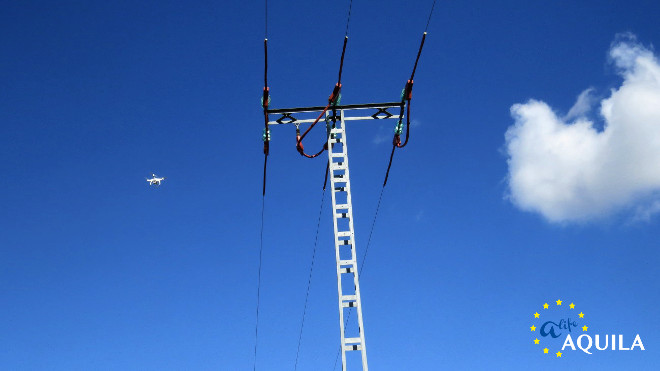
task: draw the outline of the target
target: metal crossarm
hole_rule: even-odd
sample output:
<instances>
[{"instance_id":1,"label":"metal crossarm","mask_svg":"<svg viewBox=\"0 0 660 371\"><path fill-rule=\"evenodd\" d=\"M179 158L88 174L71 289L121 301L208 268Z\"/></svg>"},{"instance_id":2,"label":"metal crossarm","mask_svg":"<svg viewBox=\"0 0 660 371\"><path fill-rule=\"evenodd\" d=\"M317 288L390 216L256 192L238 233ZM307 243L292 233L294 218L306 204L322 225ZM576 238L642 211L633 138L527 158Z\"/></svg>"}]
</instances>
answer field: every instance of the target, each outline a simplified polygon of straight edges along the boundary
<instances>
[{"instance_id":1,"label":"metal crossarm","mask_svg":"<svg viewBox=\"0 0 660 371\"><path fill-rule=\"evenodd\" d=\"M368 371L366 348L357 264L350 179L345 125L347 121L397 119L403 116L387 111L401 110L402 102L388 103L344 105L333 106L335 117L332 109L326 111L325 117L327 122L334 121L327 140L328 156L328 166L330 174L332 195L332 207L338 291L338 300L342 365L342 370L347 371L347 352L360 352L362 371ZM311 123L317 119L306 117L318 116L326 107L302 107L300 108L278 109L267 110L276 119L268 122L268 125L300 124ZM345 314L352 310L357 311L357 318L347 323ZM352 366L355 362L349 362Z\"/></svg>"},{"instance_id":2,"label":"metal crossarm","mask_svg":"<svg viewBox=\"0 0 660 371\"><path fill-rule=\"evenodd\" d=\"M333 107L336 112L345 112L347 113L355 111L356 115L345 115L343 121L369 120L380 119L399 118L395 109L401 109L403 102L389 102L387 103L366 104L338 105L330 108L331 112ZM279 125L295 123L297 124L310 123L316 120L311 117L305 118L305 116L316 113L317 115L325 109L325 107L317 106L311 107L290 108L280 109L274 109L268 110L269 115L274 115L277 120L269 121L268 125ZM327 115L328 120L333 120L332 114ZM357 115L366 111L366 115ZM395 113L389 112L390 108ZM336 121L340 117L334 117Z\"/></svg>"}]
</instances>

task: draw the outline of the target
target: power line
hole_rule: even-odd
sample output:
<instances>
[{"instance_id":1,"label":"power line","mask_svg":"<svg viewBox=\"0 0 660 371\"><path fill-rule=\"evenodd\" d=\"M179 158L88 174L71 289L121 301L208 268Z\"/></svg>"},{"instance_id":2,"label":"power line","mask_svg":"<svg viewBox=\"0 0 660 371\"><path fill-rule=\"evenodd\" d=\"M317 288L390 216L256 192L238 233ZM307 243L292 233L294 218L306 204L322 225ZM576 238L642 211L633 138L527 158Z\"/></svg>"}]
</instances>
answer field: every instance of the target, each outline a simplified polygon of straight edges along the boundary
<instances>
[{"instance_id":1,"label":"power line","mask_svg":"<svg viewBox=\"0 0 660 371\"><path fill-rule=\"evenodd\" d=\"M318 240L319 230L323 207L324 202L325 186L323 189L320 208L318 218L316 230L315 239L312 257L308 279L307 287L303 312L302 317L297 349L294 370L297 370L297 367L301 342L303 331L308 300L313 272L317 247Z\"/></svg>"},{"instance_id":2,"label":"power line","mask_svg":"<svg viewBox=\"0 0 660 371\"><path fill-rule=\"evenodd\" d=\"M425 32L427 32L431 19L436 2L436 0L434 0L433 3L431 10L429 14L429 15L425 29L424 33Z\"/></svg>"},{"instance_id":3,"label":"power line","mask_svg":"<svg viewBox=\"0 0 660 371\"><path fill-rule=\"evenodd\" d=\"M388 178L396 148L402 148L406 146L408 142L410 134L410 110L411 104L413 83L415 74L427 34L428 27L431 19L436 2L436 0L434 0L432 6L427 22L425 31L424 31L414 64L410 79L408 80L402 93L399 119L399 123L397 126L393 142L393 147L391 152L383 186L384 187L387 183ZM404 112L404 104L407 100L405 106L407 110L406 119L406 133L405 142L402 144L400 140L400 135L403 129L402 126L402 120Z\"/></svg>"},{"instance_id":4,"label":"power line","mask_svg":"<svg viewBox=\"0 0 660 371\"><path fill-rule=\"evenodd\" d=\"M385 187L383 186L380 193L373 221L372 222L371 228L369 236L367 245L366 246L365 251L360 267L359 274L361 275L363 272L363 267L365 263L369 249L371 240L379 210L381 203L382 198Z\"/></svg>"},{"instance_id":5,"label":"power line","mask_svg":"<svg viewBox=\"0 0 660 371\"><path fill-rule=\"evenodd\" d=\"M255 334L254 359L253 370L256 370L257 351L258 339L259 308L260 304L260 292L261 274L262 262L263 240L264 216L265 196L262 195L262 200L261 223L260 240L259 259L258 272L257 295L256 311Z\"/></svg>"},{"instance_id":6,"label":"power line","mask_svg":"<svg viewBox=\"0 0 660 371\"><path fill-rule=\"evenodd\" d=\"M345 37L349 36L348 35L348 32L350 20L352 7L352 0L350 0L348 12L346 27L345 33Z\"/></svg>"}]
</instances>

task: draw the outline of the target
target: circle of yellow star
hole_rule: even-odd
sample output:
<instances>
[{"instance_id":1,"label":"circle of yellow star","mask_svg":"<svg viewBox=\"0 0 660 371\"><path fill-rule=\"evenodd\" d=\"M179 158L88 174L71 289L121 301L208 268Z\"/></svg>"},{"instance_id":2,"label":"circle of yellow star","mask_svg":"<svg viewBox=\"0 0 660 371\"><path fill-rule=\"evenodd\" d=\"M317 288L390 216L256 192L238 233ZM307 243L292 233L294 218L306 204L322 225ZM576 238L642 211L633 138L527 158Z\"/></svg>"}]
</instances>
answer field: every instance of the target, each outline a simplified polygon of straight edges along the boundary
<instances>
[{"instance_id":1,"label":"circle of yellow star","mask_svg":"<svg viewBox=\"0 0 660 371\"><path fill-rule=\"evenodd\" d=\"M549 349L548 348L544 348L543 351L543 352L547 354L549 351Z\"/></svg>"},{"instance_id":2,"label":"circle of yellow star","mask_svg":"<svg viewBox=\"0 0 660 371\"><path fill-rule=\"evenodd\" d=\"M575 305L572 303L569 305L570 309L574 309Z\"/></svg>"},{"instance_id":3,"label":"circle of yellow star","mask_svg":"<svg viewBox=\"0 0 660 371\"><path fill-rule=\"evenodd\" d=\"M580 314L579 312L579 317L582 318L584 318L584 314L581 312Z\"/></svg>"},{"instance_id":4,"label":"circle of yellow star","mask_svg":"<svg viewBox=\"0 0 660 371\"><path fill-rule=\"evenodd\" d=\"M562 305L562 301L561 300L557 300L556 302L558 306L561 306Z\"/></svg>"},{"instance_id":5,"label":"circle of yellow star","mask_svg":"<svg viewBox=\"0 0 660 371\"><path fill-rule=\"evenodd\" d=\"M533 325L530 327L531 331L535 331L536 327Z\"/></svg>"},{"instance_id":6,"label":"circle of yellow star","mask_svg":"<svg viewBox=\"0 0 660 371\"><path fill-rule=\"evenodd\" d=\"M534 314L534 318L539 318L540 314L537 312L535 313Z\"/></svg>"},{"instance_id":7,"label":"circle of yellow star","mask_svg":"<svg viewBox=\"0 0 660 371\"><path fill-rule=\"evenodd\" d=\"M543 305L544 309L548 309L549 305L546 303Z\"/></svg>"},{"instance_id":8,"label":"circle of yellow star","mask_svg":"<svg viewBox=\"0 0 660 371\"><path fill-rule=\"evenodd\" d=\"M562 353L560 352L558 352L556 353L557 357L561 357L562 355Z\"/></svg>"},{"instance_id":9,"label":"circle of yellow star","mask_svg":"<svg viewBox=\"0 0 660 371\"><path fill-rule=\"evenodd\" d=\"M534 341L535 344L539 344L540 341L537 337Z\"/></svg>"},{"instance_id":10,"label":"circle of yellow star","mask_svg":"<svg viewBox=\"0 0 660 371\"><path fill-rule=\"evenodd\" d=\"M586 332L588 328L586 325L582 327L583 331L585 331Z\"/></svg>"}]
</instances>

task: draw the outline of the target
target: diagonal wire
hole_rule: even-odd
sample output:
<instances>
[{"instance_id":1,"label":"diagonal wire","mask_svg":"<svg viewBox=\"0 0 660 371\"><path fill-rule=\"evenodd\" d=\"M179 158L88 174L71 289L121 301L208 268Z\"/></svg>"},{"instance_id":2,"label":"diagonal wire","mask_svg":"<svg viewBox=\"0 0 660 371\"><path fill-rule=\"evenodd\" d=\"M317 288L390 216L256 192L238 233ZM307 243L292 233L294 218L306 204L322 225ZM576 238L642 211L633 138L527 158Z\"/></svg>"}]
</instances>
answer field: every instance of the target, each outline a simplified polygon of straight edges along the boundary
<instances>
[{"instance_id":1,"label":"diagonal wire","mask_svg":"<svg viewBox=\"0 0 660 371\"><path fill-rule=\"evenodd\" d=\"M313 251L311 263L308 280L303 313L301 323L296 356L294 370L297 370L297 367L303 331L308 300L313 272L317 247L319 231L320 224L324 202L325 194L325 188L323 188L321 202L317 224Z\"/></svg>"},{"instance_id":2,"label":"diagonal wire","mask_svg":"<svg viewBox=\"0 0 660 371\"><path fill-rule=\"evenodd\" d=\"M348 32L350 20L351 14L352 4L352 0L350 0L348 12L346 28L345 35L346 37L348 34Z\"/></svg>"},{"instance_id":3,"label":"diagonal wire","mask_svg":"<svg viewBox=\"0 0 660 371\"><path fill-rule=\"evenodd\" d=\"M377 205L376 209L372 223L370 232L364 255L357 275L361 275L363 271L363 267L365 263L372 237L380 206L385 187L385 185L382 186ZM341 350L341 343L335 359L335 363L333 367L333 371L336 369L337 364ZM349 311L347 316L345 320L344 326L345 328L347 324L353 311Z\"/></svg>"},{"instance_id":4,"label":"diagonal wire","mask_svg":"<svg viewBox=\"0 0 660 371\"><path fill-rule=\"evenodd\" d=\"M431 19L436 2L436 0L434 0L433 3L431 10L429 14L429 15L426 26L425 31L426 33L428 30L428 29Z\"/></svg>"},{"instance_id":5,"label":"diagonal wire","mask_svg":"<svg viewBox=\"0 0 660 371\"><path fill-rule=\"evenodd\" d=\"M365 251L360 267L358 274L360 274L361 275L363 271L363 267L365 263L369 249L371 240L379 210L381 203L382 198L385 187L383 186L380 193L373 221L372 222L371 228L369 236L367 245L366 246Z\"/></svg>"},{"instance_id":6,"label":"diagonal wire","mask_svg":"<svg viewBox=\"0 0 660 371\"><path fill-rule=\"evenodd\" d=\"M259 260L258 272L257 295L256 312L255 335L254 358L253 370L256 370L257 351L258 337L259 310L260 302L260 294L261 274L262 262L263 240L264 218L265 195L262 195L262 200L261 223L260 239Z\"/></svg>"}]
</instances>

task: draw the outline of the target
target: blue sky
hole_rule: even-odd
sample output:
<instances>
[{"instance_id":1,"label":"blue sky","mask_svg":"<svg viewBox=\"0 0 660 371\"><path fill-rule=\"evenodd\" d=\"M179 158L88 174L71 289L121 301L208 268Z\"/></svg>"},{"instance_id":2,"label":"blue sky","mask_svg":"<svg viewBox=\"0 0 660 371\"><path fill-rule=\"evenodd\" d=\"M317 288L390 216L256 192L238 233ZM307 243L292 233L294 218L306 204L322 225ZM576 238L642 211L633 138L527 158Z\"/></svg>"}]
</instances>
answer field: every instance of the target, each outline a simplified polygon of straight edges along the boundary
<instances>
[{"instance_id":1,"label":"blue sky","mask_svg":"<svg viewBox=\"0 0 660 371\"><path fill-rule=\"evenodd\" d=\"M262 2L75 2L4 1L0 15L0 203L0 367L9 370L252 370L263 159L261 151L264 13ZM660 300L657 197L660 187L650 166L643 183L628 172L640 158L622 156L623 165L607 167L609 163L548 161L553 167L541 166L510 147L504 135L514 125L535 129L535 120L512 117L511 106L537 100L555 113L557 131L583 120L593 139L615 125L600 114L600 104L630 81L611 56L612 45L623 33L658 60L657 0L561 3L546 2L438 2L415 79L412 112L415 122L409 146L396 154L360 282L369 362L373 370L500 369L651 369L659 362L656 308ZM294 127L273 127L265 213L258 370L293 370L325 168L324 159L307 160L296 154ZM269 2L269 80L274 108L324 104L335 83L348 2ZM343 104L397 100L412 67L431 2L354 1L343 78ZM337 300L330 199L326 196L298 370L332 370L338 346ZM394 122L359 122L348 127L357 250L362 258L390 151L389 140L378 140L393 130ZM627 342L640 333L646 351L565 352L561 359L541 353L529 329L535 312L560 299L586 313L592 334L623 334ZM535 198L536 182L512 184L512 158L539 178L563 179L569 170L581 174L603 167L614 170L592 177L574 176L565 188L550 188L558 198ZM633 189L606 204L559 202L566 193L580 188L599 202L616 189ZM582 92L591 88L591 107L578 118L567 115ZM143 179L153 172L168 178L161 188L149 188ZM642 188L610 187L610 181L622 179ZM323 140L321 133L313 131L309 143ZM563 154L584 147L568 143ZM640 157L653 165L654 151ZM541 137L538 148L555 143Z\"/></svg>"}]
</instances>

